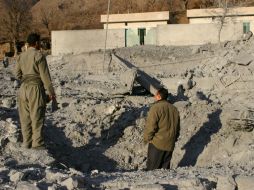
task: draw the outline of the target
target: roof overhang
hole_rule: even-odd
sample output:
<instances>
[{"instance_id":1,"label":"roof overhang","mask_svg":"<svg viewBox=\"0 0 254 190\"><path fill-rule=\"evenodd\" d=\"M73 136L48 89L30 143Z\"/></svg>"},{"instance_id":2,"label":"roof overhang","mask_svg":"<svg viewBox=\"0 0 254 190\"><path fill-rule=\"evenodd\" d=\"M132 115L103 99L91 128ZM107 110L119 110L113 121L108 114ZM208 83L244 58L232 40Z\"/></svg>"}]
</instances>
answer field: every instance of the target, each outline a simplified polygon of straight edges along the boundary
<instances>
[{"instance_id":1,"label":"roof overhang","mask_svg":"<svg viewBox=\"0 0 254 190\"><path fill-rule=\"evenodd\" d=\"M226 16L250 16L250 15L254 16L254 7L238 7L236 8L229 8L225 9L223 8L205 9L195 9L187 10L187 17L190 18L195 18L210 17L223 16L225 13L226 10Z\"/></svg>"},{"instance_id":2,"label":"roof overhang","mask_svg":"<svg viewBox=\"0 0 254 190\"><path fill-rule=\"evenodd\" d=\"M116 23L133 22L141 22L158 21L165 21L169 20L169 11L163 11L161 12L152 12L138 13L120 14L111 14L110 13L108 22L111 23ZM101 15L101 23L106 23L107 21L107 15Z\"/></svg>"}]
</instances>

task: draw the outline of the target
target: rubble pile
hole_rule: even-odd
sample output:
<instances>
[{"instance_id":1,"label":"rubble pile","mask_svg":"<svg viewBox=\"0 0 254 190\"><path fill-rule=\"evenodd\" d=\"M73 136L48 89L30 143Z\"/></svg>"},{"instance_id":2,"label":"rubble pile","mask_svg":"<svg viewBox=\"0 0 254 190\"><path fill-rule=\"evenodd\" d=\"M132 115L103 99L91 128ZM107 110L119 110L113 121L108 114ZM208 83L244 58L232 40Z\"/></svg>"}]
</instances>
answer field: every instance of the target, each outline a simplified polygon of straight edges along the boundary
<instances>
[{"instance_id":1,"label":"rubble pile","mask_svg":"<svg viewBox=\"0 0 254 190\"><path fill-rule=\"evenodd\" d=\"M175 47L155 46L137 46L106 51L106 58L103 62L103 52L92 52L75 55L67 55L55 57L47 57L60 109L53 113L48 104L45 125L45 139L47 150L41 150L25 149L21 147L21 138L16 96L19 84L14 78L13 74L14 62L6 68L0 66L0 167L0 189L123 189L150 189L187 190L192 189L201 190L247 190L253 188L254 170L254 121L254 104L252 99L254 86L254 37L233 42L227 42L220 45L207 44L202 46ZM161 82L171 93L169 99L179 110L181 119L181 132L174 151L170 170L145 171L146 163L147 146L143 142L143 131L149 106L154 102L153 96L135 79L135 75L139 76L137 69ZM124 66L114 56L120 57L123 63L133 65L132 71Z\"/></svg>"}]
</instances>

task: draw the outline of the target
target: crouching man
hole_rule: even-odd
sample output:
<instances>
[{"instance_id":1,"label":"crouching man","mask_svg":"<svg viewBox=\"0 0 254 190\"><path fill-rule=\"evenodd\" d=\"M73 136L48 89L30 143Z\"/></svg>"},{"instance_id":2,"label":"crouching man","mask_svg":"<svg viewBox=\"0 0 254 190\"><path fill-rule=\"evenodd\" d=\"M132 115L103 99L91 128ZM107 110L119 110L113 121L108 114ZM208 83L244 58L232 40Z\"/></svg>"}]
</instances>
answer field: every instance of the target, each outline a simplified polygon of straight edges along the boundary
<instances>
[{"instance_id":1,"label":"crouching man","mask_svg":"<svg viewBox=\"0 0 254 190\"><path fill-rule=\"evenodd\" d=\"M170 163L175 144L175 142L179 136L180 124L179 113L176 108L176 107L171 104L167 101L168 93L166 89L162 88L157 91L155 97L156 101L149 110L146 122L144 133L144 142L149 143L148 147L147 166L147 170L151 170L163 168L168 170L170 167Z\"/></svg>"}]
</instances>

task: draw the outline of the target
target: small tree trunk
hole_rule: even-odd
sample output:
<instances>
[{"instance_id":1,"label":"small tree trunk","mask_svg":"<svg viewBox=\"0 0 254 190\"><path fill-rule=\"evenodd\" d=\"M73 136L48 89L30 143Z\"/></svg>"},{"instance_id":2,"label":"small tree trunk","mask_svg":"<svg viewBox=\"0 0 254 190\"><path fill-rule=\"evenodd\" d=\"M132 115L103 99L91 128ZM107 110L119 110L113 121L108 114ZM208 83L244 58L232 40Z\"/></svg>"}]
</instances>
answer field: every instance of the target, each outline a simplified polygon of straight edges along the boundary
<instances>
[{"instance_id":1,"label":"small tree trunk","mask_svg":"<svg viewBox=\"0 0 254 190\"><path fill-rule=\"evenodd\" d=\"M220 26L218 32L218 42L220 46L221 44L221 33L223 26L224 22L223 24L223 21L221 21Z\"/></svg>"},{"instance_id":2,"label":"small tree trunk","mask_svg":"<svg viewBox=\"0 0 254 190\"><path fill-rule=\"evenodd\" d=\"M16 40L13 40L14 50L14 56L15 58L18 54L17 44Z\"/></svg>"}]
</instances>

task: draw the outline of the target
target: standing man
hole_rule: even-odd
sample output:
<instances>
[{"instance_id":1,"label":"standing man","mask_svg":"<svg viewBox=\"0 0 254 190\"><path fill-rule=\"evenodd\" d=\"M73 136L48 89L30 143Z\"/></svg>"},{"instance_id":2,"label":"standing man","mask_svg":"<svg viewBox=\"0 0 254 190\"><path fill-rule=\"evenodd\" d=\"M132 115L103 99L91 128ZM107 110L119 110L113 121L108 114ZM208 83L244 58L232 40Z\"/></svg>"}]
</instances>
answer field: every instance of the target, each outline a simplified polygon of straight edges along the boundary
<instances>
[{"instance_id":1,"label":"standing man","mask_svg":"<svg viewBox=\"0 0 254 190\"><path fill-rule=\"evenodd\" d=\"M147 170L151 170L163 168L166 169L170 169L170 163L175 144L175 142L179 136L180 126L179 112L177 111L176 107L171 104L167 101L168 93L166 89L162 88L157 91L155 96L156 102L150 109L148 113L146 124L144 132L144 142L149 143L148 148L147 166Z\"/></svg>"},{"instance_id":2,"label":"standing man","mask_svg":"<svg viewBox=\"0 0 254 190\"><path fill-rule=\"evenodd\" d=\"M39 50L40 48L40 35L35 33L31 33L27 39L28 47L27 51L21 53L17 60L16 69L15 73L17 78L21 81L21 86L19 90L18 100L19 108L19 114L20 120L23 139L23 143L22 146L26 148L44 149L43 127L44 123L47 95L46 97L45 88L49 95L49 99L55 101L55 93L52 84L50 75L49 70L46 59Z\"/></svg>"}]
</instances>

